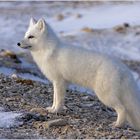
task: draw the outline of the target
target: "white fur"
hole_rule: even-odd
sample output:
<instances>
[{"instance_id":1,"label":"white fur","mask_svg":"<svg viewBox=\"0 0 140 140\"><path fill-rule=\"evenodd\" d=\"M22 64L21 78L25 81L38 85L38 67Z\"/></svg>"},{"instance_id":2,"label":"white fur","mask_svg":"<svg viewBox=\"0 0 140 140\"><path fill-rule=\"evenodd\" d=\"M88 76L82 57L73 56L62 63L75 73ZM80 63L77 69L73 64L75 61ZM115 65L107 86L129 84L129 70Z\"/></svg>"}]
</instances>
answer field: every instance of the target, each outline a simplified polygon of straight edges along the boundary
<instances>
[{"instance_id":1,"label":"white fur","mask_svg":"<svg viewBox=\"0 0 140 140\"><path fill-rule=\"evenodd\" d=\"M21 43L21 47L32 46L30 49L32 56L44 75L53 83L54 89L54 94L53 103L52 107L47 108L52 113L60 111L64 103L65 91L69 83L73 83L77 84L93 89L97 95L100 100L106 105L115 109L118 115L118 117L115 125L119 127L123 125L126 120L136 129L140 130L140 95L138 89L129 69L123 64L119 61L112 57L95 52L91 52L87 50L80 48L63 44L57 37L49 25L41 18L37 23L35 20L31 19L29 27L25 35L24 39ZM27 39L29 35L33 35L36 37L32 39Z\"/></svg>"}]
</instances>

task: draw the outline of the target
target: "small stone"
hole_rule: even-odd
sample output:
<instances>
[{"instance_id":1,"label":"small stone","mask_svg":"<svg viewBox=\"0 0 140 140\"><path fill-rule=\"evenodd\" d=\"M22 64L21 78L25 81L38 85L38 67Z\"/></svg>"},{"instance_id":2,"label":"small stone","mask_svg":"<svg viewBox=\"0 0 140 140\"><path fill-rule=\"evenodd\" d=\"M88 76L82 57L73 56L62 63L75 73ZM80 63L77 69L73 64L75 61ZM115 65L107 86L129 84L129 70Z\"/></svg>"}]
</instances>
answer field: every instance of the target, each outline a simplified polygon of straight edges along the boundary
<instances>
[{"instance_id":1,"label":"small stone","mask_svg":"<svg viewBox=\"0 0 140 140\"><path fill-rule=\"evenodd\" d=\"M15 81L18 83L19 83L27 85L34 85L33 81L28 79L22 79L20 78Z\"/></svg>"},{"instance_id":2,"label":"small stone","mask_svg":"<svg viewBox=\"0 0 140 140\"><path fill-rule=\"evenodd\" d=\"M88 33L92 33L94 30L92 28L86 27L81 30Z\"/></svg>"},{"instance_id":3,"label":"small stone","mask_svg":"<svg viewBox=\"0 0 140 140\"><path fill-rule=\"evenodd\" d=\"M125 33L126 31L126 30L125 26L120 25L115 27L114 26L114 30L119 33Z\"/></svg>"},{"instance_id":4,"label":"small stone","mask_svg":"<svg viewBox=\"0 0 140 140\"><path fill-rule=\"evenodd\" d=\"M48 128L54 126L63 126L68 124L68 121L63 119L58 119L54 120L51 120L46 122L46 128Z\"/></svg>"},{"instance_id":5,"label":"small stone","mask_svg":"<svg viewBox=\"0 0 140 140\"><path fill-rule=\"evenodd\" d=\"M41 114L31 113L27 113L23 114L20 118L20 120L23 120L23 122L27 122L40 121L46 121L48 119L47 116L39 115Z\"/></svg>"},{"instance_id":6,"label":"small stone","mask_svg":"<svg viewBox=\"0 0 140 140\"><path fill-rule=\"evenodd\" d=\"M134 34L136 35L140 35L140 32L139 31Z\"/></svg>"},{"instance_id":7,"label":"small stone","mask_svg":"<svg viewBox=\"0 0 140 140\"><path fill-rule=\"evenodd\" d=\"M129 27L130 27L129 23L124 23L124 25L123 23L124 27L128 28Z\"/></svg>"},{"instance_id":8,"label":"small stone","mask_svg":"<svg viewBox=\"0 0 140 140\"><path fill-rule=\"evenodd\" d=\"M62 14L58 14L56 18L57 18L58 21L60 21L64 19L64 15Z\"/></svg>"},{"instance_id":9,"label":"small stone","mask_svg":"<svg viewBox=\"0 0 140 140\"><path fill-rule=\"evenodd\" d=\"M33 114L29 113L24 113L26 114L22 114L22 115L19 119L24 121L22 122L27 122L33 119Z\"/></svg>"},{"instance_id":10,"label":"small stone","mask_svg":"<svg viewBox=\"0 0 140 140\"><path fill-rule=\"evenodd\" d=\"M44 108L33 108L29 111L33 113L38 113L42 115L47 115L48 113L46 109Z\"/></svg>"},{"instance_id":11,"label":"small stone","mask_svg":"<svg viewBox=\"0 0 140 140\"><path fill-rule=\"evenodd\" d=\"M81 107L86 108L94 107L92 106L95 104L91 103L87 103L85 104L81 104Z\"/></svg>"},{"instance_id":12,"label":"small stone","mask_svg":"<svg viewBox=\"0 0 140 140\"><path fill-rule=\"evenodd\" d=\"M1 52L1 56L6 57L8 57L14 60L16 64L17 63L21 63L21 62L15 53L9 50L2 50Z\"/></svg>"},{"instance_id":13,"label":"small stone","mask_svg":"<svg viewBox=\"0 0 140 140\"><path fill-rule=\"evenodd\" d=\"M51 128L49 127L58 126L64 126L68 124L66 120L58 119L54 120L52 120L44 122L38 121L33 123L34 127L38 129L44 129L45 130Z\"/></svg>"},{"instance_id":14,"label":"small stone","mask_svg":"<svg viewBox=\"0 0 140 140\"><path fill-rule=\"evenodd\" d=\"M11 76L12 78L17 79L19 77L15 74L12 74Z\"/></svg>"},{"instance_id":15,"label":"small stone","mask_svg":"<svg viewBox=\"0 0 140 140\"><path fill-rule=\"evenodd\" d=\"M81 14L77 14L76 17L77 18L81 18L83 16Z\"/></svg>"},{"instance_id":16,"label":"small stone","mask_svg":"<svg viewBox=\"0 0 140 140\"><path fill-rule=\"evenodd\" d=\"M94 100L93 96L83 96L82 99L86 101L93 101Z\"/></svg>"}]
</instances>

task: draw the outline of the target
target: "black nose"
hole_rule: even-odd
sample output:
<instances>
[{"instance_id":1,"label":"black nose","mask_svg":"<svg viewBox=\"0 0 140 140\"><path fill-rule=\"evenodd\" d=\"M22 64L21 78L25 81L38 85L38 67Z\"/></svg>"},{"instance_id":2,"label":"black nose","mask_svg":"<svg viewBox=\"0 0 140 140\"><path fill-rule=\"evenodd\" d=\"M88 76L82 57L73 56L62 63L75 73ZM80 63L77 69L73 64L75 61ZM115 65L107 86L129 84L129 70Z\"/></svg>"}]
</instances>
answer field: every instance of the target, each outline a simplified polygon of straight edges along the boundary
<instances>
[{"instance_id":1,"label":"black nose","mask_svg":"<svg viewBox=\"0 0 140 140\"><path fill-rule=\"evenodd\" d=\"M18 43L16 44L19 46L22 44Z\"/></svg>"}]
</instances>

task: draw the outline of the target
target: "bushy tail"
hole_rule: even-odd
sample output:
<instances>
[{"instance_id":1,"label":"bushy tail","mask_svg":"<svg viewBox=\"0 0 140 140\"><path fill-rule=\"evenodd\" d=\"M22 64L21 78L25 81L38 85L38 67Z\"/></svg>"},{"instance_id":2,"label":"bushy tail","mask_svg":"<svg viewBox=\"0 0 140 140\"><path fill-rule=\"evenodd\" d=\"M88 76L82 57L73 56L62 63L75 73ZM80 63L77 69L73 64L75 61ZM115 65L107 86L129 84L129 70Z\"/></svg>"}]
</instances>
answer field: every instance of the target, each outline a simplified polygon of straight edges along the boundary
<instances>
[{"instance_id":1,"label":"bushy tail","mask_svg":"<svg viewBox=\"0 0 140 140\"><path fill-rule=\"evenodd\" d=\"M135 86L135 81L133 84L131 81L131 86L128 88L129 90L126 89L128 93L126 94L129 96L125 97L124 99L124 102L123 103L126 109L127 113L127 120L131 126L135 129L140 131L140 92L137 86L136 84ZM126 100L125 98L126 98L128 99ZM131 87L133 88L130 88Z\"/></svg>"}]
</instances>

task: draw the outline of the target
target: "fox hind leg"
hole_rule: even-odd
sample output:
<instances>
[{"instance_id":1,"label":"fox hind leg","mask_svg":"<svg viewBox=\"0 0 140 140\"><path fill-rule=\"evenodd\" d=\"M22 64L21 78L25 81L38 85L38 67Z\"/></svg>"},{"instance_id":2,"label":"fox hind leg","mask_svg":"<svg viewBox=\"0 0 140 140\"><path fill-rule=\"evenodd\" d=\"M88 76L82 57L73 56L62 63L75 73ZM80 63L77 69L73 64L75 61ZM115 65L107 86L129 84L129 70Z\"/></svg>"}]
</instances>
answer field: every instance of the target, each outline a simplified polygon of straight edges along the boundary
<instances>
[{"instance_id":1,"label":"fox hind leg","mask_svg":"<svg viewBox=\"0 0 140 140\"><path fill-rule=\"evenodd\" d=\"M115 127L122 127L124 124L126 120L126 112L125 108L121 105L121 107L119 104L119 106L115 108L115 109L117 113L117 121L115 123Z\"/></svg>"}]
</instances>

